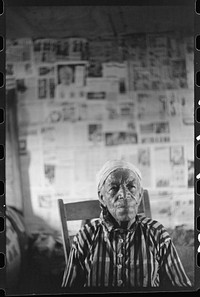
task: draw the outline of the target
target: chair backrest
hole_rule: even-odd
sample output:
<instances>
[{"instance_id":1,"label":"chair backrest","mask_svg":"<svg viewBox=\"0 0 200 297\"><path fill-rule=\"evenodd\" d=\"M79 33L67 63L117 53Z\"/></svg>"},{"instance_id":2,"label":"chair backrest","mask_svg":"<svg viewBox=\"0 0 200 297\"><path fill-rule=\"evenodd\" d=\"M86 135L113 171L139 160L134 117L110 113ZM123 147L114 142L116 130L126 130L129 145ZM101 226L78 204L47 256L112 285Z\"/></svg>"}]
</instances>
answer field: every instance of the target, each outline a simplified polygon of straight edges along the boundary
<instances>
[{"instance_id":1,"label":"chair backrest","mask_svg":"<svg viewBox=\"0 0 200 297\"><path fill-rule=\"evenodd\" d=\"M69 255L70 249L70 244L71 246L67 222L67 221L71 221L80 220L84 222L85 221L100 217L99 216L101 210L99 200L91 200L83 201L68 203L64 203L62 199L58 199L58 204L60 216L61 224L61 228L65 258L66 264ZM151 213L149 197L148 191L145 188L144 192L143 197L139 206L138 213L143 214L150 218L151 218Z\"/></svg>"}]
</instances>

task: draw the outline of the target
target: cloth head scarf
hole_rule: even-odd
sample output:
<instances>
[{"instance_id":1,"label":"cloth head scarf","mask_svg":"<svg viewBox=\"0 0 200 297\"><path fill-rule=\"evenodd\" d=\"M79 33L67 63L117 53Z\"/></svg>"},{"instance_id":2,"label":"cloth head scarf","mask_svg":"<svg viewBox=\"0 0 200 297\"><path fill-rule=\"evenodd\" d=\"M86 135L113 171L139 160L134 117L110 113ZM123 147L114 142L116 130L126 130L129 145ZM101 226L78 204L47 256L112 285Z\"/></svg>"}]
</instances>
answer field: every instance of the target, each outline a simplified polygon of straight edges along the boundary
<instances>
[{"instance_id":1,"label":"cloth head scarf","mask_svg":"<svg viewBox=\"0 0 200 297\"><path fill-rule=\"evenodd\" d=\"M141 173L137 167L136 167L132 164L126 161L122 160L111 160L106 162L97 174L96 179L98 191L99 192L102 186L107 178L110 174L111 173L117 169L128 169L135 173L137 175L140 182L141 184L141 180L142 178Z\"/></svg>"}]
</instances>

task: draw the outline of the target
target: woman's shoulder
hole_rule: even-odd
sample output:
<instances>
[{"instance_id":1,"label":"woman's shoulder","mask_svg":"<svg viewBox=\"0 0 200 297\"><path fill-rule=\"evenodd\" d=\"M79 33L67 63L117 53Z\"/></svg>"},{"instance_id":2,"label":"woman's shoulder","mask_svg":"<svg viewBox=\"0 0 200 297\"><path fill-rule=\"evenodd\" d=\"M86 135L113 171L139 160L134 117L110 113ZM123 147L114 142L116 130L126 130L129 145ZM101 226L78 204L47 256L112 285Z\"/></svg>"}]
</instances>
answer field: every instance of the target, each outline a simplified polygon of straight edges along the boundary
<instances>
[{"instance_id":1,"label":"woman's shoulder","mask_svg":"<svg viewBox=\"0 0 200 297\"><path fill-rule=\"evenodd\" d=\"M149 229L158 231L165 232L166 230L162 223L161 223L158 221L152 218L147 217L143 215L138 215L138 220L141 225Z\"/></svg>"}]
</instances>

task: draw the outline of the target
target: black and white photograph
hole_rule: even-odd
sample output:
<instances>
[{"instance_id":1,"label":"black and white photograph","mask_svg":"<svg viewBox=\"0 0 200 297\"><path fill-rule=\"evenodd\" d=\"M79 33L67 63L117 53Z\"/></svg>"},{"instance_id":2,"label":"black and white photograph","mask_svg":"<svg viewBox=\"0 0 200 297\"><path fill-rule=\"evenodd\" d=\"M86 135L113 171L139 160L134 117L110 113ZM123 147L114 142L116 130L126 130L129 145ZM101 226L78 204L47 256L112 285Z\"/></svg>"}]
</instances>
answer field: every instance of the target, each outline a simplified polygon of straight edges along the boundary
<instances>
[{"instance_id":1,"label":"black and white photograph","mask_svg":"<svg viewBox=\"0 0 200 297\"><path fill-rule=\"evenodd\" d=\"M90 61L89 62L87 71L88 73L88 77L102 77L103 73L102 75L102 65L101 61L96 60L92 60Z\"/></svg>"},{"instance_id":2,"label":"black and white photograph","mask_svg":"<svg viewBox=\"0 0 200 297\"><path fill-rule=\"evenodd\" d=\"M196 287L195 230L195 207L194 112L194 0L140 0L133 0L131 4L121 2L107 5L98 2L84 5L84 1L79 3L50 2L41 0L39 5L24 4L17 6L7 0L6 13L6 166L6 282L5 287L6 295L62 295L80 293L116 293L194 291ZM24 70L25 63L28 67Z\"/></svg>"},{"instance_id":3,"label":"black and white photograph","mask_svg":"<svg viewBox=\"0 0 200 297\"><path fill-rule=\"evenodd\" d=\"M62 62L64 63L59 62L56 66L56 80L57 84L55 88L56 96L56 100L62 99L69 100L71 96L70 95L70 94L75 92L79 87L81 87L85 86L86 74L86 66L84 62L76 62L69 61L71 62Z\"/></svg>"},{"instance_id":4,"label":"black and white photograph","mask_svg":"<svg viewBox=\"0 0 200 297\"><path fill-rule=\"evenodd\" d=\"M102 134L102 124L89 124L88 129L88 138L91 143L95 144L101 142L102 142L103 135Z\"/></svg>"},{"instance_id":5,"label":"black and white photograph","mask_svg":"<svg viewBox=\"0 0 200 297\"><path fill-rule=\"evenodd\" d=\"M44 79L39 79L38 82L38 98L41 99L46 99L47 97L47 79L42 78Z\"/></svg>"}]
</instances>

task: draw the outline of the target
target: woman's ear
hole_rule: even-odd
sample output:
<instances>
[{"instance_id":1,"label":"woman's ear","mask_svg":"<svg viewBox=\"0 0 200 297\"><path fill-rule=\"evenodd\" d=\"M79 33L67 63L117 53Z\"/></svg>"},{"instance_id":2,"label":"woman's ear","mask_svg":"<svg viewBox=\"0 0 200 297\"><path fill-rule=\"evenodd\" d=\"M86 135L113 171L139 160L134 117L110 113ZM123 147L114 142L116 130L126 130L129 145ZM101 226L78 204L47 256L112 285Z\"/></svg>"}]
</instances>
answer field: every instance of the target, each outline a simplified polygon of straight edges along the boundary
<instances>
[{"instance_id":1,"label":"woman's ear","mask_svg":"<svg viewBox=\"0 0 200 297\"><path fill-rule=\"evenodd\" d=\"M103 196L102 191L98 191L98 196L101 203L104 207L106 206L104 200Z\"/></svg>"}]
</instances>

